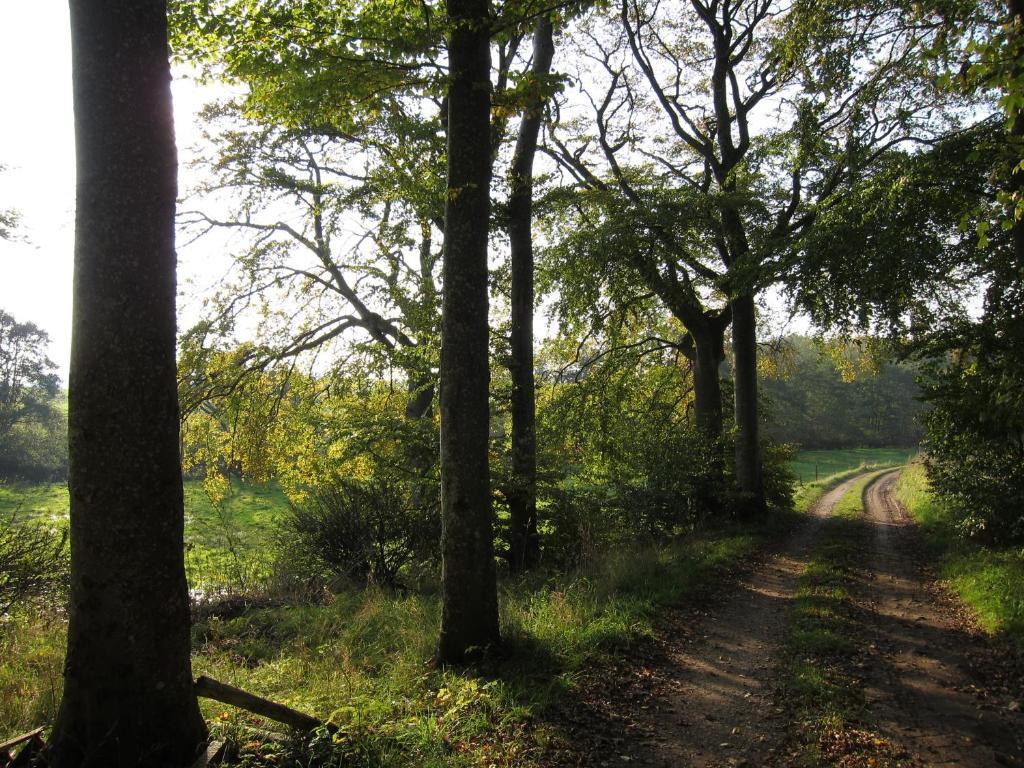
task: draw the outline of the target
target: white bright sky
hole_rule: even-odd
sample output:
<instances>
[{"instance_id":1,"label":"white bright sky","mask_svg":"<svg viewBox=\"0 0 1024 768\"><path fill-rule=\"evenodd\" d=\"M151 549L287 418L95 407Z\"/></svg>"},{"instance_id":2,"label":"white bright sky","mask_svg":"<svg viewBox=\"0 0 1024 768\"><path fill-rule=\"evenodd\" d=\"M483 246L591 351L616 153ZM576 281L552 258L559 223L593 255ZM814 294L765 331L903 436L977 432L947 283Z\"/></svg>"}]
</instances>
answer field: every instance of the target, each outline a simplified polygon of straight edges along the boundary
<instances>
[{"instance_id":1,"label":"white bright sky","mask_svg":"<svg viewBox=\"0 0 1024 768\"><path fill-rule=\"evenodd\" d=\"M50 354L65 381L70 352L75 180L70 38L67 0L0 0L0 102L3 106L0 121L0 170L0 210L15 208L21 215L14 242L0 240L0 307L21 322L34 322L51 336ZM210 95L177 71L173 87L177 140L182 168L181 190L188 186L187 149L199 139L193 116ZM179 289L191 293L190 281L203 282L211 273L208 262L194 247L180 251ZM189 303L184 295L178 300L183 306Z\"/></svg>"}]
</instances>

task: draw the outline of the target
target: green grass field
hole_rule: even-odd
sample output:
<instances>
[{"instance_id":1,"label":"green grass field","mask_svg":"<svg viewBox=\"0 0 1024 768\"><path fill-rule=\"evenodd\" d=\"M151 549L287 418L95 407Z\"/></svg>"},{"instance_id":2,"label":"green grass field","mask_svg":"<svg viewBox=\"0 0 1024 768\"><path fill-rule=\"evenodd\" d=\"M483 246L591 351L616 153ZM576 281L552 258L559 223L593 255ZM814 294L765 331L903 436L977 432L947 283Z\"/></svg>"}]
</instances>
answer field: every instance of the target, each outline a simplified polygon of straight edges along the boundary
<instances>
[{"instance_id":1,"label":"green grass field","mask_svg":"<svg viewBox=\"0 0 1024 768\"><path fill-rule=\"evenodd\" d=\"M186 540L186 566L192 588L229 585L242 588L264 576L270 564L266 545L275 525L288 508L288 500L277 484L257 485L233 481L230 492L219 508L212 504L199 481L185 481ZM63 484L40 485L0 485L0 520L6 521L13 516L16 522L36 522L57 527L65 525L68 519L69 501L67 486Z\"/></svg>"},{"instance_id":2,"label":"green grass field","mask_svg":"<svg viewBox=\"0 0 1024 768\"><path fill-rule=\"evenodd\" d=\"M854 449L800 451L789 464L799 484L806 484L855 469L865 469L906 464L917 452L917 448L858 448Z\"/></svg>"}]
</instances>

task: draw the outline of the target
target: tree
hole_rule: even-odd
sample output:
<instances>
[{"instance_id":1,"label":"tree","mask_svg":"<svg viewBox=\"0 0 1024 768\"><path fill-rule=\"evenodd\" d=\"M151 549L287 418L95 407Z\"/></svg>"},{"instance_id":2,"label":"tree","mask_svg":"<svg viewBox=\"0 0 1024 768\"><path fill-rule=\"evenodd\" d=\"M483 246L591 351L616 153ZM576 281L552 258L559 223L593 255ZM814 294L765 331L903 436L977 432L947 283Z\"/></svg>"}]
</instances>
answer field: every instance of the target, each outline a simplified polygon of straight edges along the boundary
<instances>
[{"instance_id":1,"label":"tree","mask_svg":"<svg viewBox=\"0 0 1024 768\"><path fill-rule=\"evenodd\" d=\"M491 146L490 20L487 0L450 0L447 9L450 27L447 138L447 192L444 223L442 331L440 386L442 538L442 617L437 659L443 663L458 662L500 641L493 543L493 517L488 460L490 418L489 414L488 235L490 210Z\"/></svg>"},{"instance_id":2,"label":"tree","mask_svg":"<svg viewBox=\"0 0 1024 768\"><path fill-rule=\"evenodd\" d=\"M590 28L581 55L589 58L600 76L590 77L583 94L591 103L596 133L566 146L577 175L615 184L631 204L635 218L663 238L672 260L653 266L683 284L688 299L726 299L731 317L736 429L735 472L738 493L752 511L764 505L760 451L757 379L757 296L767 287L784 278L794 266L795 246L813 227L820 214L842 199L845 185L860 175L886 150L903 142L928 140L944 128L943 120L930 115L942 105L926 86L920 62L929 36L897 11L843 4L700 0L671 4L626 0L618 5L618 19ZM688 250L671 244L663 224L649 215L675 192L678 210L690 212L690 229L699 233Z\"/></svg>"},{"instance_id":3,"label":"tree","mask_svg":"<svg viewBox=\"0 0 1024 768\"><path fill-rule=\"evenodd\" d=\"M189 607L183 555L183 495L179 456L175 345L175 279L174 222L177 166L173 132L167 40L166 3L161 0L72 1L71 19L78 182L75 258L74 325L69 393L72 577L63 697L50 742L50 764L59 768L90 766L181 766L193 759L206 732L193 689L190 661Z\"/></svg>"},{"instance_id":4,"label":"tree","mask_svg":"<svg viewBox=\"0 0 1024 768\"><path fill-rule=\"evenodd\" d=\"M19 323L10 315L0 309L0 444L7 441L16 425L30 419L45 419L53 410L52 402L59 389L59 380L54 371L55 365L46 355L46 347L49 342L48 334L31 323Z\"/></svg>"},{"instance_id":5,"label":"tree","mask_svg":"<svg viewBox=\"0 0 1024 768\"><path fill-rule=\"evenodd\" d=\"M13 231L19 220L19 214L17 210L13 209L0 209L0 240L11 240L14 236ZM6 166L0 165L0 171L6 170Z\"/></svg>"},{"instance_id":6,"label":"tree","mask_svg":"<svg viewBox=\"0 0 1024 768\"><path fill-rule=\"evenodd\" d=\"M0 478L14 478L37 481L61 480L65 476L67 463L65 416L60 401L59 379L54 372L55 364L45 356L49 336L32 323L20 323L0 309Z\"/></svg>"},{"instance_id":7,"label":"tree","mask_svg":"<svg viewBox=\"0 0 1024 768\"><path fill-rule=\"evenodd\" d=\"M533 236L533 170L544 109L544 90L554 54L553 26L550 18L542 17L536 23L533 41L533 59L529 81L532 91L525 104L510 170L510 193L508 203L508 230L510 243L511 303L510 348L512 385L511 408L512 422L510 514L509 561L514 571L524 570L535 563L539 554L537 515L536 402L533 340L533 327L535 298Z\"/></svg>"}]
</instances>

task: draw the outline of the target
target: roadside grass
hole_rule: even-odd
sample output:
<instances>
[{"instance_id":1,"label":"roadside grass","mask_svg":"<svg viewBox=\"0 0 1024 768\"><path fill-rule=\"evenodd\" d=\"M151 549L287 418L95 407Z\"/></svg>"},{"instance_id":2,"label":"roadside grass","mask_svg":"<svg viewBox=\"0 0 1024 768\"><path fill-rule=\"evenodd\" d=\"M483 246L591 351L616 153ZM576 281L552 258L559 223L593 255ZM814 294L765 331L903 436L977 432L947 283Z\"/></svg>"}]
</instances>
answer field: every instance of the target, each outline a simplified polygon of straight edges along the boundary
<instances>
[{"instance_id":1,"label":"roadside grass","mask_svg":"<svg viewBox=\"0 0 1024 768\"><path fill-rule=\"evenodd\" d=\"M588 570L570 574L539 573L501 583L501 621L505 645L503 653L471 669L438 669L431 665L440 613L438 595L389 592L379 588L345 591L322 603L251 608L240 615L202 618L193 627L195 674L205 674L327 719L339 728L336 734L319 733L299 744L277 744L249 728L266 726L262 721L210 701L202 705L215 734L231 738L243 765L484 766L530 766L562 739L554 726L544 724L543 713L555 702L565 697L584 671L623 654L640 639L651 634L659 609L703 592L730 567L759 550L775 532L772 523L708 531L663 547L618 552ZM64 621L22 616L0 626L0 738L52 720L59 693Z\"/></svg>"},{"instance_id":2,"label":"roadside grass","mask_svg":"<svg viewBox=\"0 0 1024 768\"><path fill-rule=\"evenodd\" d=\"M955 521L941 501L931 494L923 464L915 462L903 472L896 486L897 497L919 524L932 551L939 563L940 575L974 611L981 626L987 632L1024 646L1024 548L998 548L963 539L955 527Z\"/></svg>"},{"instance_id":3,"label":"roadside grass","mask_svg":"<svg viewBox=\"0 0 1024 768\"><path fill-rule=\"evenodd\" d=\"M801 577L786 641L783 680L786 701L793 711L793 729L789 738L790 755L802 766L840 765L845 766L862 765L882 768L898 765L897 750L862 723L864 703L859 683L850 673L851 664L860 651L855 641L854 617L850 593L852 583L858 578L857 566L863 551L869 544L869 530L862 520L864 491L881 473L877 471L856 482L836 505L830 517L824 521L822 535Z\"/></svg>"},{"instance_id":4,"label":"roadside grass","mask_svg":"<svg viewBox=\"0 0 1024 768\"><path fill-rule=\"evenodd\" d=\"M877 467L896 466L907 463L917 452L917 448L865 448L830 450L817 450L799 451L788 465L800 484L809 484L826 479L830 476L854 470L863 471Z\"/></svg>"},{"instance_id":5,"label":"roadside grass","mask_svg":"<svg viewBox=\"0 0 1024 768\"><path fill-rule=\"evenodd\" d=\"M437 669L430 666L441 609L437 595L397 595L376 589L340 594L327 605L274 608L250 612L236 619L203 621L195 627L196 670L329 719L339 729L328 751L320 734L300 752L306 760L313 753L325 765L422 766L526 766L536 764L561 738L553 726L543 724L544 711L568 694L583 671L623 654L642 637L651 635L658 610L702 591L726 569L762 546L770 531L764 527L709 532L666 547L617 553L589 570L569 575L541 574L502 583L501 612L504 653L470 670ZM207 717L225 723L223 733L234 734L251 719L215 705L207 708ZM258 763L259 740L249 740L251 765L284 763Z\"/></svg>"},{"instance_id":6,"label":"roadside grass","mask_svg":"<svg viewBox=\"0 0 1024 768\"><path fill-rule=\"evenodd\" d=\"M259 732L268 725L251 715L205 700L202 707L215 735L229 739L242 766L526 766L542 764L546 755L565 748L568 737L544 717L554 703L566 700L583 674L626 654L633 645L651 633L660 610L706 592L729 568L760 550L796 517L788 514L754 524L730 524L694 533L667 546L626 549L595 560L594 566L570 574L543 572L501 582L502 653L471 669L437 669L431 664L440 616L439 596L429 592L393 592L378 588L344 590L317 603L256 606L198 619L193 628L193 670L316 715L334 724L338 729L280 743ZM61 616L16 615L0 626L0 738L53 720L59 696L66 624ZM189 496L191 535L202 535L203 546L217 546L225 525L204 497ZM248 512L248 523L270 524L278 509L275 492L267 492L260 510ZM224 506L228 510L245 503L243 489ZM239 546L253 546L258 535L238 538ZM242 529L244 516L227 520Z\"/></svg>"}]
</instances>

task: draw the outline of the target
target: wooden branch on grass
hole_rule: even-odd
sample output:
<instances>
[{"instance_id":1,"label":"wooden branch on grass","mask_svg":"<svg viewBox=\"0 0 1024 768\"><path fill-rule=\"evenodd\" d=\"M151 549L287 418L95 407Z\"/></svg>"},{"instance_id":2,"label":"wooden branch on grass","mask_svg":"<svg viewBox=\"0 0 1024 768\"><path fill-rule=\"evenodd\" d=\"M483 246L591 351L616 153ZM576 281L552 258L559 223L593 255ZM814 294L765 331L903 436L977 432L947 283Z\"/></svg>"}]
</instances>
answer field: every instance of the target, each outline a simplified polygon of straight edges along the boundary
<instances>
[{"instance_id":1,"label":"wooden branch on grass","mask_svg":"<svg viewBox=\"0 0 1024 768\"><path fill-rule=\"evenodd\" d=\"M12 766L28 765L28 760L40 750L43 745L42 736L43 726L32 731L15 737L0 744L0 768L5 768ZM26 744L16 757L12 750L21 744Z\"/></svg>"},{"instance_id":2,"label":"wooden branch on grass","mask_svg":"<svg viewBox=\"0 0 1024 768\"><path fill-rule=\"evenodd\" d=\"M312 716L207 677L201 676L195 681L194 688L197 696L214 700L237 707L272 720L283 723L297 730L310 731L325 725L322 721Z\"/></svg>"}]
</instances>

